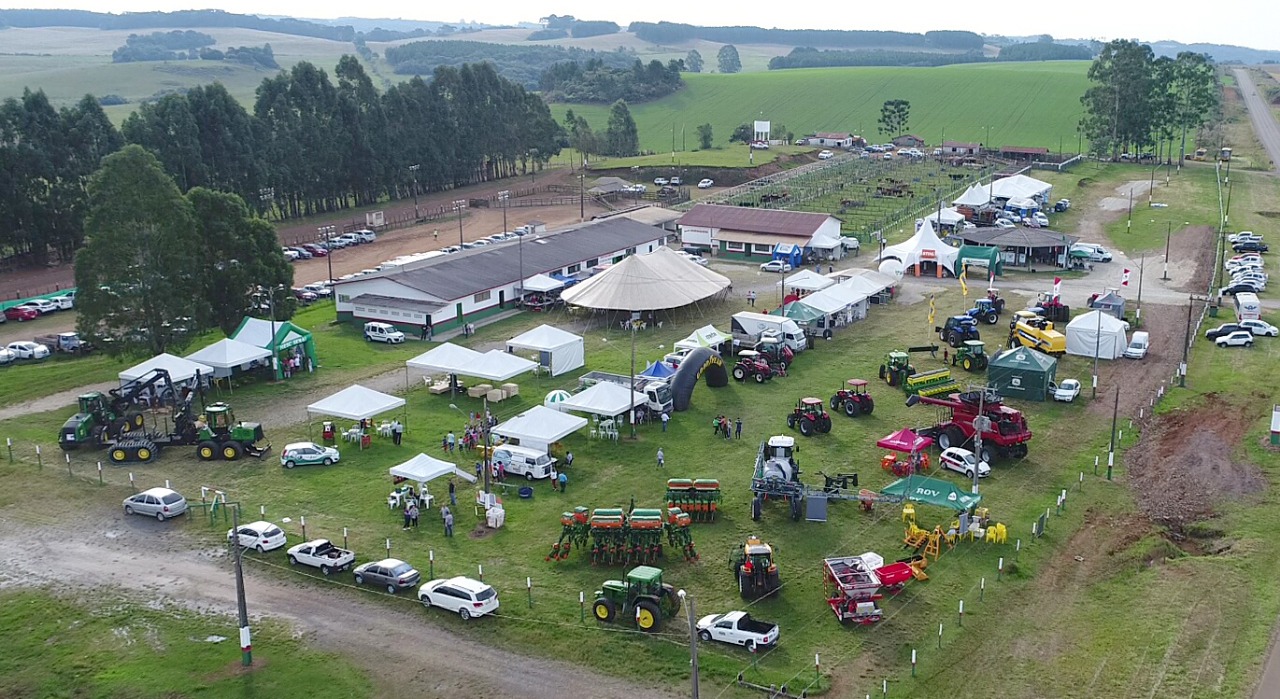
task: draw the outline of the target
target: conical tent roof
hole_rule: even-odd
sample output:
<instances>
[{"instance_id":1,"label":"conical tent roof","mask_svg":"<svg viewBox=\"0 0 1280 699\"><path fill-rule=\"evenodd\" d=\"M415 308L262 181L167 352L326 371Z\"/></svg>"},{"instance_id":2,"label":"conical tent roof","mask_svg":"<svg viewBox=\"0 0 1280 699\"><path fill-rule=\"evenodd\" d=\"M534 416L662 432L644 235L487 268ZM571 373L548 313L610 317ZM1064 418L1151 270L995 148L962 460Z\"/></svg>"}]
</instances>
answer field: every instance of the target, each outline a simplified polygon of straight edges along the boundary
<instances>
[{"instance_id":1,"label":"conical tent roof","mask_svg":"<svg viewBox=\"0 0 1280 699\"><path fill-rule=\"evenodd\" d=\"M645 255L631 255L608 269L563 292L562 299L568 304L595 309L629 311L658 310L682 307L714 295L729 286L730 279L707 269L668 249L661 248Z\"/></svg>"},{"instance_id":2,"label":"conical tent roof","mask_svg":"<svg viewBox=\"0 0 1280 699\"><path fill-rule=\"evenodd\" d=\"M926 220L913 237L902 243L886 247L883 252L877 259L895 258L901 261L905 267L909 267L923 261L928 261L928 253L932 253L933 258L939 265L955 274L955 261L959 253L958 249L943 242L937 235L932 223Z\"/></svg>"},{"instance_id":3,"label":"conical tent roof","mask_svg":"<svg viewBox=\"0 0 1280 699\"><path fill-rule=\"evenodd\" d=\"M914 431L908 428L904 428L883 438L876 443L878 447L904 453L913 453L927 448L933 444L933 439L917 435Z\"/></svg>"},{"instance_id":4,"label":"conical tent roof","mask_svg":"<svg viewBox=\"0 0 1280 699\"><path fill-rule=\"evenodd\" d=\"M990 192L987 187L980 184L974 184L967 189L960 197L953 201L953 204L957 206L980 206L986 204L990 201Z\"/></svg>"},{"instance_id":5,"label":"conical tent roof","mask_svg":"<svg viewBox=\"0 0 1280 699\"><path fill-rule=\"evenodd\" d=\"M665 378L674 374L676 371L664 362L653 362L639 375L653 378Z\"/></svg>"}]
</instances>

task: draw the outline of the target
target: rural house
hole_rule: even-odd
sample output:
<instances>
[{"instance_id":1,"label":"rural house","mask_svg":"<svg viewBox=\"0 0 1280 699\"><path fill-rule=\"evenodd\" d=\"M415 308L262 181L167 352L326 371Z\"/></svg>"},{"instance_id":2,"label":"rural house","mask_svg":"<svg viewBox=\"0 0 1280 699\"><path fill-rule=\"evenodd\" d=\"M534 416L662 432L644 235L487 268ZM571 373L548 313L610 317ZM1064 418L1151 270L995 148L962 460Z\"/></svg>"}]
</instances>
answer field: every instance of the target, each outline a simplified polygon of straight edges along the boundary
<instances>
[{"instance_id":1,"label":"rural house","mask_svg":"<svg viewBox=\"0 0 1280 699\"><path fill-rule=\"evenodd\" d=\"M698 204L676 221L684 247L711 250L713 255L735 259L771 259L779 246L795 247L800 257L812 255L820 259L839 259L845 254L839 219L827 214L705 204Z\"/></svg>"},{"instance_id":2,"label":"rural house","mask_svg":"<svg viewBox=\"0 0 1280 699\"><path fill-rule=\"evenodd\" d=\"M809 145L815 145L828 147L845 148L853 147L854 137L850 133L838 132L827 132L825 133L817 133L813 136L809 138Z\"/></svg>"},{"instance_id":3,"label":"rural house","mask_svg":"<svg viewBox=\"0 0 1280 699\"><path fill-rule=\"evenodd\" d=\"M892 139L893 145L899 148L921 148L926 145L924 139L912 134L903 134Z\"/></svg>"},{"instance_id":4,"label":"rural house","mask_svg":"<svg viewBox=\"0 0 1280 699\"><path fill-rule=\"evenodd\" d=\"M1002 146L1000 149L1000 154L1002 158L1027 161L1044 160L1047 156L1049 152L1047 148L1038 148L1014 146Z\"/></svg>"},{"instance_id":5,"label":"rural house","mask_svg":"<svg viewBox=\"0 0 1280 699\"><path fill-rule=\"evenodd\" d=\"M953 141L944 141L942 147L942 154L950 156L955 155L976 155L982 150L982 144L978 143L974 143Z\"/></svg>"}]
</instances>

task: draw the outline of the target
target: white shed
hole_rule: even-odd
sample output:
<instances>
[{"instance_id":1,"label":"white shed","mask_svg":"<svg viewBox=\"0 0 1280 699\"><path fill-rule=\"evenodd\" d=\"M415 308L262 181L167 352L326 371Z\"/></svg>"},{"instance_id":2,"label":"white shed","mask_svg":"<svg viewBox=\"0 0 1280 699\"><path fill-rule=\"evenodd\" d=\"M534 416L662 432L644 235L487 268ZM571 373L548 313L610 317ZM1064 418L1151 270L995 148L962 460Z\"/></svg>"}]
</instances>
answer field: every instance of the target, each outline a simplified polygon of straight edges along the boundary
<instances>
[{"instance_id":1,"label":"white shed","mask_svg":"<svg viewBox=\"0 0 1280 699\"><path fill-rule=\"evenodd\" d=\"M519 350L530 350L537 353L537 362L549 370L553 377L584 366L585 362L585 343L582 337L554 327L544 324L508 340L507 345L508 352Z\"/></svg>"},{"instance_id":2,"label":"white shed","mask_svg":"<svg viewBox=\"0 0 1280 699\"><path fill-rule=\"evenodd\" d=\"M1098 310L1094 310L1076 317L1067 325L1066 334L1067 354L1093 358L1096 350L1099 359L1113 359L1121 357L1128 344L1124 323L1113 316Z\"/></svg>"}]
</instances>

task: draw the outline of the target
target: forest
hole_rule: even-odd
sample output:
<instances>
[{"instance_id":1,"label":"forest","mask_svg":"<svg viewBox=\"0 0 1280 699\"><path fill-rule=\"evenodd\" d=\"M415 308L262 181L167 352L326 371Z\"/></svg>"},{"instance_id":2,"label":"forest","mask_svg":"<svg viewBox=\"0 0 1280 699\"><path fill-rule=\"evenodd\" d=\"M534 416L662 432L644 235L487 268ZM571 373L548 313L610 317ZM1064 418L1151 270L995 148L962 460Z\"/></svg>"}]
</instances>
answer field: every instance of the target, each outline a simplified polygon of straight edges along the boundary
<instances>
[{"instance_id":1,"label":"forest","mask_svg":"<svg viewBox=\"0 0 1280 699\"><path fill-rule=\"evenodd\" d=\"M771 29L749 26L736 26L706 27L670 22L632 22L627 29L643 40L658 44L680 43L699 39L709 41L740 44L778 44L796 46L815 46L850 48L925 48L958 51L982 50L984 40L976 33L965 31L931 31L923 34L891 31L847 30L825 30L807 29L801 30Z\"/></svg>"},{"instance_id":2,"label":"forest","mask_svg":"<svg viewBox=\"0 0 1280 699\"><path fill-rule=\"evenodd\" d=\"M547 69L540 79L539 86L544 98L551 102L596 103L612 104L618 100L634 103L656 99L672 93L684 85L680 73L684 67L683 61L673 60L664 66L659 60L652 60L647 65L637 59L629 69L610 68L597 58L583 63L575 61L558 63Z\"/></svg>"},{"instance_id":3,"label":"forest","mask_svg":"<svg viewBox=\"0 0 1280 699\"><path fill-rule=\"evenodd\" d=\"M436 41L415 42L387 48L384 56L397 74L412 75L428 75L439 66L456 66L486 62L492 64L500 75L531 90L539 89L543 73L554 64L571 61L585 63L595 60L607 68L630 70L635 60L634 54L620 51L606 52L556 46L526 45L510 45L468 41Z\"/></svg>"},{"instance_id":4,"label":"forest","mask_svg":"<svg viewBox=\"0 0 1280 699\"><path fill-rule=\"evenodd\" d=\"M810 47L794 48L787 56L775 56L768 62L768 69L775 70L802 68L867 66L937 66L964 63L972 63L988 61L979 50L962 53L951 53L875 50L820 50Z\"/></svg>"},{"instance_id":5,"label":"forest","mask_svg":"<svg viewBox=\"0 0 1280 699\"><path fill-rule=\"evenodd\" d=\"M132 142L152 151L183 193L197 187L237 194L259 213L281 217L296 217L354 207L418 191L436 191L526 172L558 155L565 136L541 97L502 77L488 64L438 68L428 80L416 77L380 93L355 56L343 56L332 75L306 61L261 82L252 110L247 110L217 82L144 104L116 130L92 95L70 107L56 110L41 90L0 102L0 197L0 249L43 265L52 255L65 260L83 243L86 181L104 157Z\"/></svg>"}]
</instances>

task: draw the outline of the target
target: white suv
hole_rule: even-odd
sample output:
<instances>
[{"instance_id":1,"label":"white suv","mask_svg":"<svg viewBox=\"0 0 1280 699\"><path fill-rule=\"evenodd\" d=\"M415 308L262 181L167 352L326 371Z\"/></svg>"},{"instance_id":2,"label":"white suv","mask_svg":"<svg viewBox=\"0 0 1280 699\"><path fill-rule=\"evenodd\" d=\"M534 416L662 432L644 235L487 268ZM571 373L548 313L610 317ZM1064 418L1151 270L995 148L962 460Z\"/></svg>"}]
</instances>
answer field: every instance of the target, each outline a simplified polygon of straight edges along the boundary
<instances>
[{"instance_id":1,"label":"white suv","mask_svg":"<svg viewBox=\"0 0 1280 699\"><path fill-rule=\"evenodd\" d=\"M375 242L377 237L374 231L366 229L362 229L354 232L352 235L356 237L360 243L368 243Z\"/></svg>"},{"instance_id":2,"label":"white suv","mask_svg":"<svg viewBox=\"0 0 1280 699\"><path fill-rule=\"evenodd\" d=\"M448 579L436 579L423 584L419 589L418 598L427 607L435 606L458 614L465 620L495 612L500 607L495 589L483 582L465 577L455 577Z\"/></svg>"},{"instance_id":3,"label":"white suv","mask_svg":"<svg viewBox=\"0 0 1280 699\"><path fill-rule=\"evenodd\" d=\"M393 344L403 343L406 338L405 334L389 324L378 322L367 322L364 327L364 336L367 341L375 341Z\"/></svg>"}]
</instances>

